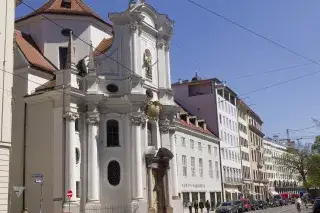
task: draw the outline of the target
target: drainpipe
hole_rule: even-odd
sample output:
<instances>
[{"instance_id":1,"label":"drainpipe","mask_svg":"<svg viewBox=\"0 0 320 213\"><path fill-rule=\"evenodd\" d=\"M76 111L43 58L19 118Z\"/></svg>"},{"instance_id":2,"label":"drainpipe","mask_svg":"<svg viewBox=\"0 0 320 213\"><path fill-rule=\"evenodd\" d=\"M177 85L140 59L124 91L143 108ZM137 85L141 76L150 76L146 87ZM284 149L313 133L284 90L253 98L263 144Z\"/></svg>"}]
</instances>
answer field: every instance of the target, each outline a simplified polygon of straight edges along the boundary
<instances>
[{"instance_id":1,"label":"drainpipe","mask_svg":"<svg viewBox=\"0 0 320 213\"><path fill-rule=\"evenodd\" d=\"M244 183L243 170L243 166L242 151L241 147L242 147L240 140L240 132L238 127L237 126L238 133L239 139L238 137L239 141L240 155L241 171L240 169L241 173L241 183L242 183L241 187L241 191L243 195L243 197L245 197L244 194L245 196L244 189ZM236 104L237 120L237 124L239 124L238 111L238 109L237 111L238 107L237 98L236 100ZM250 155L250 150L249 153Z\"/></svg>"},{"instance_id":2,"label":"drainpipe","mask_svg":"<svg viewBox=\"0 0 320 213\"><path fill-rule=\"evenodd\" d=\"M23 149L23 184L22 184L25 188L26 184L26 153L26 138L27 132L26 134L27 118L27 103L25 103L24 112L24 128ZM26 195L25 191L27 190L24 190L23 193L23 211L25 210L27 205L26 204Z\"/></svg>"}]
</instances>

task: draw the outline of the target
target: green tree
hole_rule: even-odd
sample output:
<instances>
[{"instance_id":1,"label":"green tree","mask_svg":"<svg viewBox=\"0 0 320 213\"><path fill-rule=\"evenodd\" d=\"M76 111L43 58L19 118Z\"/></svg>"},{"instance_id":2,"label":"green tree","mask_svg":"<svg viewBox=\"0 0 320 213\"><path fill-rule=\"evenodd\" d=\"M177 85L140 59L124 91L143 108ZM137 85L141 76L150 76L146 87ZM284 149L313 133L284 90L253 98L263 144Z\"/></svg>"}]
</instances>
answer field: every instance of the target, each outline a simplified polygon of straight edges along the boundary
<instances>
[{"instance_id":1,"label":"green tree","mask_svg":"<svg viewBox=\"0 0 320 213\"><path fill-rule=\"evenodd\" d=\"M313 153L318 154L320 154L320 136L316 136L314 143L312 146L312 149Z\"/></svg>"},{"instance_id":2,"label":"green tree","mask_svg":"<svg viewBox=\"0 0 320 213\"><path fill-rule=\"evenodd\" d=\"M275 157L277 163L283 167L288 169L291 174L298 174L300 177L303 184L306 188L310 188L307 186L309 185L308 180L308 173L310 169L311 163L310 165L310 160L312 153L309 145L298 142L299 143L296 143L294 147L290 148L287 149L287 152L283 153L280 157Z\"/></svg>"},{"instance_id":3,"label":"green tree","mask_svg":"<svg viewBox=\"0 0 320 213\"><path fill-rule=\"evenodd\" d=\"M320 187L320 154L315 154L311 156L309 163L308 180L310 186L315 187Z\"/></svg>"}]
</instances>

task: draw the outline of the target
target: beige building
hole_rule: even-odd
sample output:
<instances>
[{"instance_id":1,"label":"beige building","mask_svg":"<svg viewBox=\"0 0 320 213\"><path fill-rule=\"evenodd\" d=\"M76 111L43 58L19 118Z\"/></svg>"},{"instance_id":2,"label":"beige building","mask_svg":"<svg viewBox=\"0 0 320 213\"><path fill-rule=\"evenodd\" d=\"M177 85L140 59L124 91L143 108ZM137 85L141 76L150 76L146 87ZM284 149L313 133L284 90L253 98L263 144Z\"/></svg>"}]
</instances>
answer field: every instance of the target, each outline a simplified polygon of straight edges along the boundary
<instances>
[{"instance_id":1,"label":"beige building","mask_svg":"<svg viewBox=\"0 0 320 213\"><path fill-rule=\"evenodd\" d=\"M11 148L11 115L12 115L11 111L13 97L11 92L13 75L12 76L13 68L13 43L14 27L15 7L19 2L12 0L2 0L1 3L0 12L1 16L0 23L0 88L0 212L8 212L8 201L10 192L8 188L9 184L9 164Z\"/></svg>"}]
</instances>

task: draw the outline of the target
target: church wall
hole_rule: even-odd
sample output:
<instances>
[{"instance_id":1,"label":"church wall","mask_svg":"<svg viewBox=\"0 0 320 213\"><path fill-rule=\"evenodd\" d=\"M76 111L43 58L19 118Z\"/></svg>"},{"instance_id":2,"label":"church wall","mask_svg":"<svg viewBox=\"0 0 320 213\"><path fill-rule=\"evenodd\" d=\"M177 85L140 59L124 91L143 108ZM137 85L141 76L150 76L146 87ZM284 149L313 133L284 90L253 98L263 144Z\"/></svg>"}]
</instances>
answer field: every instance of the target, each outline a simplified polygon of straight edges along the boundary
<instances>
[{"instance_id":1,"label":"church wall","mask_svg":"<svg viewBox=\"0 0 320 213\"><path fill-rule=\"evenodd\" d=\"M29 212L35 212L39 211L40 199L40 184L35 184L35 178L32 177L32 174L43 174L44 178L43 191L43 212L51 212L53 205L53 188L56 187L52 184L54 181L54 177L53 157L55 153L53 151L53 138L54 134L53 121L53 112L52 114L53 101L48 100L37 104L28 104L27 111L27 123L26 146L26 203Z\"/></svg>"},{"instance_id":2,"label":"church wall","mask_svg":"<svg viewBox=\"0 0 320 213\"><path fill-rule=\"evenodd\" d=\"M97 26L90 26L90 39L92 42L93 47L96 48L101 41L105 38L106 38L106 39L111 37L111 35L106 32L102 29L98 29L100 28Z\"/></svg>"},{"instance_id":3,"label":"church wall","mask_svg":"<svg viewBox=\"0 0 320 213\"><path fill-rule=\"evenodd\" d=\"M126 204L131 202L131 192L132 188L131 175L131 159L132 151L131 144L133 143L131 139L131 130L129 127L130 124L127 115L121 115L112 113L110 114L102 114L100 124L100 139L99 150L101 185L101 204L110 204L114 205L119 204ZM120 126L120 147L107 147L106 132L106 122L110 119L114 119L118 121ZM108 165L111 160L115 160L119 162L121 170L121 177L119 185L113 186L109 183L108 178Z\"/></svg>"},{"instance_id":4,"label":"church wall","mask_svg":"<svg viewBox=\"0 0 320 213\"><path fill-rule=\"evenodd\" d=\"M59 47L68 47L68 41L69 37L61 35L61 28L48 20L43 20L43 28L45 41L44 44L44 54L53 64L59 68ZM90 27L89 29L90 21L64 20L55 20L56 23L69 29L73 30L75 42L75 54L76 62L87 56L89 52L90 36ZM82 42L85 41L86 43Z\"/></svg>"}]
</instances>

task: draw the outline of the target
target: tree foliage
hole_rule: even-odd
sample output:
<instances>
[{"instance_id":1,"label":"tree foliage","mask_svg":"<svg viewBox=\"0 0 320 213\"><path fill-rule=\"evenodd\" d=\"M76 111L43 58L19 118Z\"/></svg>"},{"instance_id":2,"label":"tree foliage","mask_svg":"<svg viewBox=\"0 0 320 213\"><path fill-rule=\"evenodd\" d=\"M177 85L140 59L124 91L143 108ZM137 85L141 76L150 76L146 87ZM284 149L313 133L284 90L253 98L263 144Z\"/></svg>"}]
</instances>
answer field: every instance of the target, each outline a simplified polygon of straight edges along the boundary
<instances>
[{"instance_id":1,"label":"tree foliage","mask_svg":"<svg viewBox=\"0 0 320 213\"><path fill-rule=\"evenodd\" d=\"M310 164L308 174L308 178L309 184L313 187L320 187L320 154L315 154L311 156L309 164Z\"/></svg>"},{"instance_id":2,"label":"tree foliage","mask_svg":"<svg viewBox=\"0 0 320 213\"><path fill-rule=\"evenodd\" d=\"M299 174L304 185L307 186L308 184L308 173L310 169L311 163L310 165L310 160L312 153L309 145L303 144L299 142L298 141L293 148L289 148L288 147L287 152L283 153L280 157L276 157L276 162L277 160L278 164L288 169L291 173L292 174Z\"/></svg>"},{"instance_id":3,"label":"tree foliage","mask_svg":"<svg viewBox=\"0 0 320 213\"><path fill-rule=\"evenodd\" d=\"M312 150L314 154L320 154L320 136L316 136L315 140L312 146Z\"/></svg>"}]
</instances>

